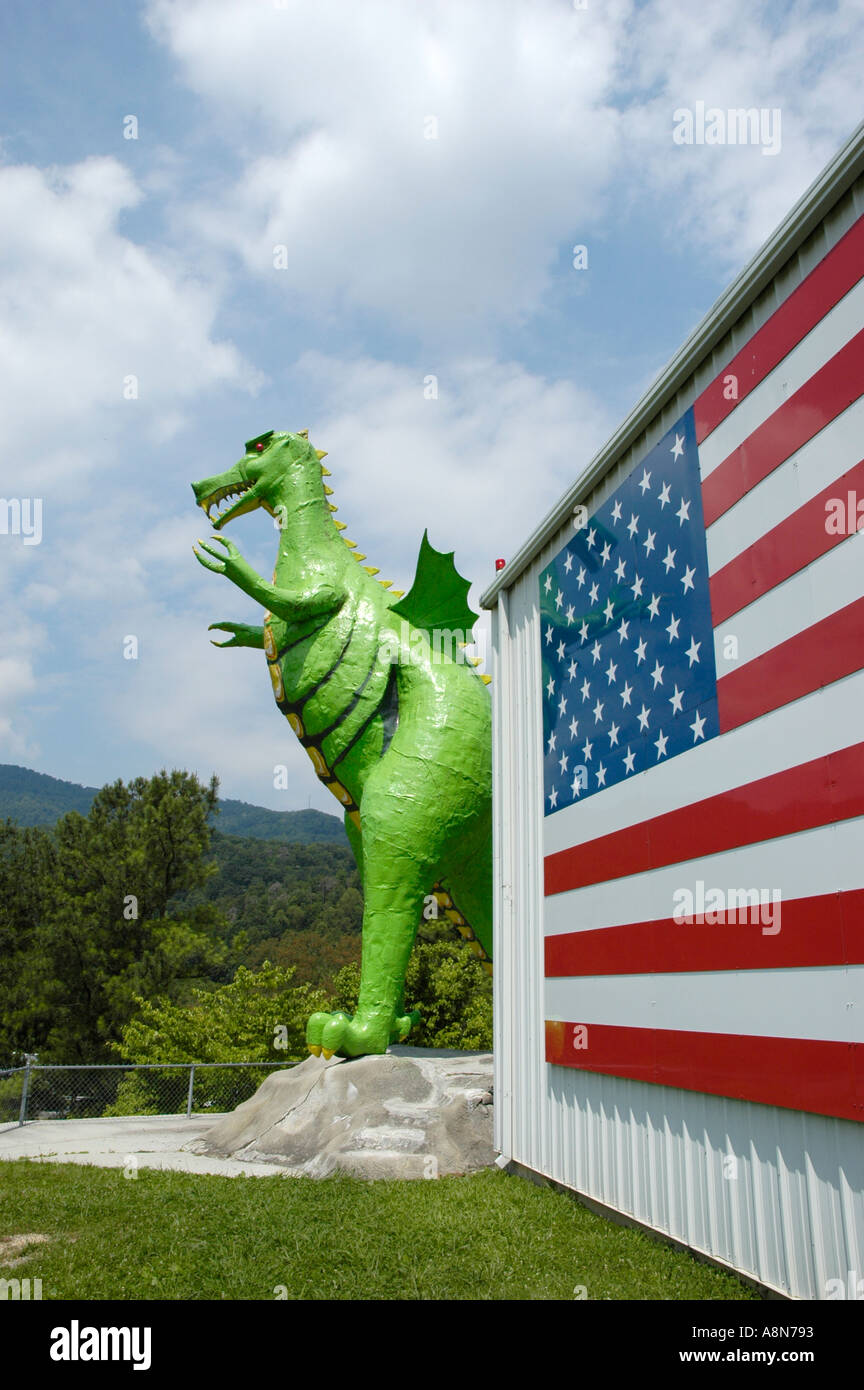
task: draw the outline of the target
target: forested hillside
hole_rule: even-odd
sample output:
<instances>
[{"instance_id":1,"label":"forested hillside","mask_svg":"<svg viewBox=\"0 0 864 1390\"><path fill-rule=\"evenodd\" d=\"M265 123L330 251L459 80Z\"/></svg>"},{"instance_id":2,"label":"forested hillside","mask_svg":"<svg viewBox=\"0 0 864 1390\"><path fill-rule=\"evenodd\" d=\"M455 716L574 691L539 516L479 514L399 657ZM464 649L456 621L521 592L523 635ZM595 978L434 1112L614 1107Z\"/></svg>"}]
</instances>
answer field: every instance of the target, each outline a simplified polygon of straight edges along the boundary
<instances>
[{"instance_id":1,"label":"forested hillside","mask_svg":"<svg viewBox=\"0 0 864 1390\"><path fill-rule=\"evenodd\" d=\"M97 793L97 788L83 786L15 765L0 764L0 819L8 818L23 826L50 826L71 810L87 815ZM313 809L289 811L275 811L233 799L219 798L218 814L213 823L224 834L301 843L329 843L348 846L341 817Z\"/></svg>"}]
</instances>

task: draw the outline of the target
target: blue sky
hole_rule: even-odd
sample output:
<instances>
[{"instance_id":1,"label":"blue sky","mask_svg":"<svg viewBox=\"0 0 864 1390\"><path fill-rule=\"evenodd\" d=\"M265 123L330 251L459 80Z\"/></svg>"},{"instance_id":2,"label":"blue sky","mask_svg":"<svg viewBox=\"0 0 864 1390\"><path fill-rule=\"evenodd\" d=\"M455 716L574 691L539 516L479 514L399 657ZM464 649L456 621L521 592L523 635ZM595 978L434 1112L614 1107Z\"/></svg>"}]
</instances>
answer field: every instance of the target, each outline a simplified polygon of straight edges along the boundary
<instances>
[{"instance_id":1,"label":"blue sky","mask_svg":"<svg viewBox=\"0 0 864 1390\"><path fill-rule=\"evenodd\" d=\"M206 624L221 619L256 621L252 604L194 562L190 547L202 530L188 482L232 466L246 439L269 429L307 428L327 458L347 532L399 588L408 589L423 527L481 590L589 460L689 332L857 124L864 14L857 2L693 5L687 0L590 0L583 10L563 0L151 0L147 3L6 0L0 11L0 497L42 499L42 542L0 533L0 758L89 785L177 766L221 777L223 793L280 809L337 809L274 707L262 656L211 648ZM781 147L675 144L674 111L699 104L781 111ZM248 559L269 576L276 547L271 522L259 512L230 528ZM275 765L289 766L288 790L274 788ZM138 637L138 660L124 660L123 639ZM573 268L573 246L587 246L587 269ZM427 375L438 377L438 399L423 397ZM138 398L124 399L124 380L135 376Z\"/></svg>"}]
</instances>

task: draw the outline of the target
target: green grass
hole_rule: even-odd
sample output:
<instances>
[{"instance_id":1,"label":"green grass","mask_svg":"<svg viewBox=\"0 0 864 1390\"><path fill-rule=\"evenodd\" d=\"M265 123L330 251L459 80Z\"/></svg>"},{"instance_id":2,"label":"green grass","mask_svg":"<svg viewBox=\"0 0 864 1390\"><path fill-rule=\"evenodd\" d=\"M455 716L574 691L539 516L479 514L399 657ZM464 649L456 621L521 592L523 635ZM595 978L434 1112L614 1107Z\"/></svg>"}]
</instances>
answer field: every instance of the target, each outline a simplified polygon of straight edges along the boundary
<instances>
[{"instance_id":1,"label":"green grass","mask_svg":"<svg viewBox=\"0 0 864 1390\"><path fill-rule=\"evenodd\" d=\"M565 1194L495 1170L457 1178L369 1183L347 1178L234 1178L141 1170L133 1181L117 1170L20 1160L0 1163L0 1237L40 1232L54 1237L13 1269L0 1268L0 1277L42 1278L42 1299L274 1299L277 1286L285 1286L288 1299L573 1299L575 1286L585 1286L589 1300L739 1300L757 1297L735 1277L597 1216Z\"/></svg>"}]
</instances>

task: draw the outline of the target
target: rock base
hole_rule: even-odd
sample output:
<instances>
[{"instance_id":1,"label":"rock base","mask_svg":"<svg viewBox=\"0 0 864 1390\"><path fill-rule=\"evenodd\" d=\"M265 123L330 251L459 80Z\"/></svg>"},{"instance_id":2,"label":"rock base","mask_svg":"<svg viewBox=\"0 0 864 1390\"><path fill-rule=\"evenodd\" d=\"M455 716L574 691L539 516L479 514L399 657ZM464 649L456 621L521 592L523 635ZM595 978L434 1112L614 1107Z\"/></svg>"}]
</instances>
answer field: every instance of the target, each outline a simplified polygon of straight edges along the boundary
<instances>
[{"instance_id":1,"label":"rock base","mask_svg":"<svg viewBox=\"0 0 864 1390\"><path fill-rule=\"evenodd\" d=\"M492 1054L393 1047L384 1055L351 1059L310 1057L296 1067L269 1075L256 1093L191 1146L197 1153L279 1165L291 1174L323 1178L338 1171L365 1179L426 1178L474 1171L493 1164Z\"/></svg>"}]
</instances>

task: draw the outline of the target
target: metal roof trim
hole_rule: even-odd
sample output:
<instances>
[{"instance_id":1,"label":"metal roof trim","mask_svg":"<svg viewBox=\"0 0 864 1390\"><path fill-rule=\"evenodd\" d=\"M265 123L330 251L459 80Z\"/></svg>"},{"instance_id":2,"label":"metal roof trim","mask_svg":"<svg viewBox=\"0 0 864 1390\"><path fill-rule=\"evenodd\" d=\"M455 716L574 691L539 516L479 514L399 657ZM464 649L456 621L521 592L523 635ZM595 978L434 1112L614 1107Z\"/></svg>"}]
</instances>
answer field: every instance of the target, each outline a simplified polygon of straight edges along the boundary
<instances>
[{"instance_id":1,"label":"metal roof trim","mask_svg":"<svg viewBox=\"0 0 864 1390\"><path fill-rule=\"evenodd\" d=\"M482 608L493 608L499 593L510 586L530 564L539 551L563 525L574 507L598 482L676 392L840 198L864 170L864 120L845 143L699 323L618 428L569 489L480 597Z\"/></svg>"}]
</instances>

